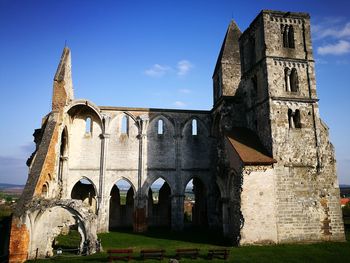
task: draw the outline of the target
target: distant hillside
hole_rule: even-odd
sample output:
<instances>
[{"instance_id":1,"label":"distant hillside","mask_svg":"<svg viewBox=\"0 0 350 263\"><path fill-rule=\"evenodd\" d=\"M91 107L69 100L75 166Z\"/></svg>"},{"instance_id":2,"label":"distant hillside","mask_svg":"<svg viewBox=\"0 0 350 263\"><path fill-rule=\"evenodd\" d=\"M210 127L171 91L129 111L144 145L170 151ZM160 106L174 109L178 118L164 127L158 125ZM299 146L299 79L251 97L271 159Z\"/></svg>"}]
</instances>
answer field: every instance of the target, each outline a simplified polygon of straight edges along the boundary
<instances>
[{"instance_id":1,"label":"distant hillside","mask_svg":"<svg viewBox=\"0 0 350 263\"><path fill-rule=\"evenodd\" d=\"M0 183L0 190L13 189L23 189L24 187L24 185L8 184L4 183Z\"/></svg>"}]
</instances>

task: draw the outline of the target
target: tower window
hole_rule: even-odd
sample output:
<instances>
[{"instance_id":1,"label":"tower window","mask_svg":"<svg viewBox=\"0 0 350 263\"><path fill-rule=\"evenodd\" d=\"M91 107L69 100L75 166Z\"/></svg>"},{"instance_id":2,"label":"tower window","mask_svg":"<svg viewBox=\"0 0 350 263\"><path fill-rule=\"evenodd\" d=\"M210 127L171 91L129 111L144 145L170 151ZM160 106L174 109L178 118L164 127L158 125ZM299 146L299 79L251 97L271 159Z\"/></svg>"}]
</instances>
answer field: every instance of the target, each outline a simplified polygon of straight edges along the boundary
<instances>
[{"instance_id":1,"label":"tower window","mask_svg":"<svg viewBox=\"0 0 350 263\"><path fill-rule=\"evenodd\" d=\"M288 28L289 27L285 26L283 32L283 47L288 48Z\"/></svg>"},{"instance_id":2,"label":"tower window","mask_svg":"<svg viewBox=\"0 0 350 263\"><path fill-rule=\"evenodd\" d=\"M295 48L294 35L294 29L292 25L289 26L288 37L288 47L291 48Z\"/></svg>"},{"instance_id":3,"label":"tower window","mask_svg":"<svg viewBox=\"0 0 350 263\"><path fill-rule=\"evenodd\" d=\"M296 110L293 117L294 127L297 128L301 128L300 115L300 111L298 110Z\"/></svg>"},{"instance_id":4,"label":"tower window","mask_svg":"<svg viewBox=\"0 0 350 263\"><path fill-rule=\"evenodd\" d=\"M291 109L288 109L288 116L289 128L292 129L296 128L299 129L301 128L300 111L297 109L294 113Z\"/></svg>"},{"instance_id":5,"label":"tower window","mask_svg":"<svg viewBox=\"0 0 350 263\"><path fill-rule=\"evenodd\" d=\"M291 109L288 109L288 118L289 128L292 129L294 128L293 113Z\"/></svg>"},{"instance_id":6,"label":"tower window","mask_svg":"<svg viewBox=\"0 0 350 263\"><path fill-rule=\"evenodd\" d=\"M92 122L90 117L87 117L85 121L85 133L89 134L92 133Z\"/></svg>"},{"instance_id":7,"label":"tower window","mask_svg":"<svg viewBox=\"0 0 350 263\"><path fill-rule=\"evenodd\" d=\"M282 28L283 42L283 47L288 48L295 48L294 30L293 26L291 25L286 25L281 27Z\"/></svg>"},{"instance_id":8,"label":"tower window","mask_svg":"<svg viewBox=\"0 0 350 263\"><path fill-rule=\"evenodd\" d=\"M164 123L163 125L163 120L159 119L161 120L158 120L158 128L157 126L158 130L158 135L162 135L163 133L163 127Z\"/></svg>"},{"instance_id":9,"label":"tower window","mask_svg":"<svg viewBox=\"0 0 350 263\"><path fill-rule=\"evenodd\" d=\"M124 115L122 119L121 126L121 134L128 134L128 117Z\"/></svg>"},{"instance_id":10,"label":"tower window","mask_svg":"<svg viewBox=\"0 0 350 263\"><path fill-rule=\"evenodd\" d=\"M297 70L294 68L293 68L290 75L290 90L293 92L298 92L299 88L298 85L299 87L298 79Z\"/></svg>"},{"instance_id":11,"label":"tower window","mask_svg":"<svg viewBox=\"0 0 350 263\"><path fill-rule=\"evenodd\" d=\"M285 69L285 81L286 91L289 92L298 92L299 90L299 83L297 71L294 67L291 71L288 67L286 68Z\"/></svg>"},{"instance_id":12,"label":"tower window","mask_svg":"<svg viewBox=\"0 0 350 263\"><path fill-rule=\"evenodd\" d=\"M197 131L198 133L197 126L197 121L198 120L194 119L192 121L192 135L197 135L198 134Z\"/></svg>"}]
</instances>

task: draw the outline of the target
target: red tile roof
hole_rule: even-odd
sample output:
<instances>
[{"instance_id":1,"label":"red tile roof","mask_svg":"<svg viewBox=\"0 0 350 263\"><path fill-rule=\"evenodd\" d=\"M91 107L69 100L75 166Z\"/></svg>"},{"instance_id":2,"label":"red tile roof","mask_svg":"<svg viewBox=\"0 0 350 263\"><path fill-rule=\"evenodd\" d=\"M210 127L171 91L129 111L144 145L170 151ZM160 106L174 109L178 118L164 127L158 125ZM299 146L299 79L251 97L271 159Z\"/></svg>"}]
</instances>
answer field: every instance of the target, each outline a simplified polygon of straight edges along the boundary
<instances>
[{"instance_id":1,"label":"red tile roof","mask_svg":"<svg viewBox=\"0 0 350 263\"><path fill-rule=\"evenodd\" d=\"M344 206L349 202L350 202L350 198L341 198L340 201L341 205L345 205Z\"/></svg>"},{"instance_id":2,"label":"red tile roof","mask_svg":"<svg viewBox=\"0 0 350 263\"><path fill-rule=\"evenodd\" d=\"M233 128L231 132L226 133L226 137L232 146L238 154L240 158L245 165L269 165L277 162L276 160L269 156L267 152L264 148L258 137L255 133L250 130L246 128Z\"/></svg>"}]
</instances>

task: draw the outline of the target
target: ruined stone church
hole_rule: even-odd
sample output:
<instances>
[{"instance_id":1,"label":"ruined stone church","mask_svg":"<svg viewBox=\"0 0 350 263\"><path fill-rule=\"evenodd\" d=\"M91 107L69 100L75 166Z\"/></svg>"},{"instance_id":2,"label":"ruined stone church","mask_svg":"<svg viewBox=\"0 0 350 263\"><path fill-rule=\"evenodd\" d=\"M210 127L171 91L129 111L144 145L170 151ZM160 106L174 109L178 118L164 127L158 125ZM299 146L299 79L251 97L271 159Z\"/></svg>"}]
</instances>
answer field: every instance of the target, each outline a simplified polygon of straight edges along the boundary
<instances>
[{"instance_id":1,"label":"ruined stone church","mask_svg":"<svg viewBox=\"0 0 350 263\"><path fill-rule=\"evenodd\" d=\"M94 252L97 233L106 232L115 227L132 226L134 231L142 232L153 226L167 226L175 231L184 229L184 198L186 185L192 179L195 199L191 224L220 230L237 245L329 241L344 241L344 233L333 147L329 140L328 127L320 118L316 91L315 70L310 31L310 19L309 14L263 10L243 33L233 21L229 24L213 73L213 108L208 111L99 106L88 100L74 98L71 74L71 51L65 46L53 83L52 111L42 118L42 126L34 132L36 150L28 160L29 174L27 182L12 219L10 243L10 261L14 262L52 254L52 243L55 237L71 226L76 225L83 241L90 240L90 251ZM121 180L127 181L130 186L127 192L125 204L121 204L120 190L115 183ZM165 180L159 191L158 203L153 202L151 185L160 178Z\"/></svg>"}]
</instances>

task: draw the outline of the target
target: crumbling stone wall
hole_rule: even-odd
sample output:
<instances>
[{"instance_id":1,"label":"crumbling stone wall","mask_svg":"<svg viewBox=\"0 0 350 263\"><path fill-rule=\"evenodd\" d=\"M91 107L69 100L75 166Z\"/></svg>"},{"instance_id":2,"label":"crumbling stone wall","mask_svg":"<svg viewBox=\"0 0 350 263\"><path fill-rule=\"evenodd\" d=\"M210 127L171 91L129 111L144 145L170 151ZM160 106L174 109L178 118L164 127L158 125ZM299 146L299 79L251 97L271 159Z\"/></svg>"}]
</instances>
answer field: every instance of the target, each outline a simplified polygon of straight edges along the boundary
<instances>
[{"instance_id":1,"label":"crumbling stone wall","mask_svg":"<svg viewBox=\"0 0 350 263\"><path fill-rule=\"evenodd\" d=\"M132 223L136 232L145 231L148 225L158 225L162 222L177 231L183 228L185 187L192 178L201 186L195 209L196 223L219 229L235 244L298 242L329 240L344 240L344 231L339 202L339 190L336 173L333 147L329 141L328 129L319 116L310 31L310 18L308 14L264 10L256 17L247 30L242 33L232 20L225 36L213 74L214 107L209 111L129 108L98 106L87 100L74 100L69 48L65 48L54 79L52 112L44 117L42 127L35 132L36 150L28 160L29 170L28 180L12 221L10 245L10 262L22 261L35 256L34 249L39 256L52 255L51 241L65 228L73 224L79 224L83 240L92 241L91 252L93 252L97 232L106 232L111 227ZM118 200L117 191L111 191L118 180L126 180L131 186L128 196L128 212L121 213L120 204L113 206ZM160 194L162 199L158 205L153 205L150 188L159 177L166 181ZM94 192L88 201L71 190L79 188L81 178L91 183L89 192ZM254 137L249 141L231 141L232 132L239 127ZM193 119L196 123L197 134L192 134ZM48 240L41 238L42 231L47 232ZM247 149L253 156L245 156ZM157 131L162 123L162 133ZM122 127L125 116L127 121Z\"/></svg>"}]
</instances>

